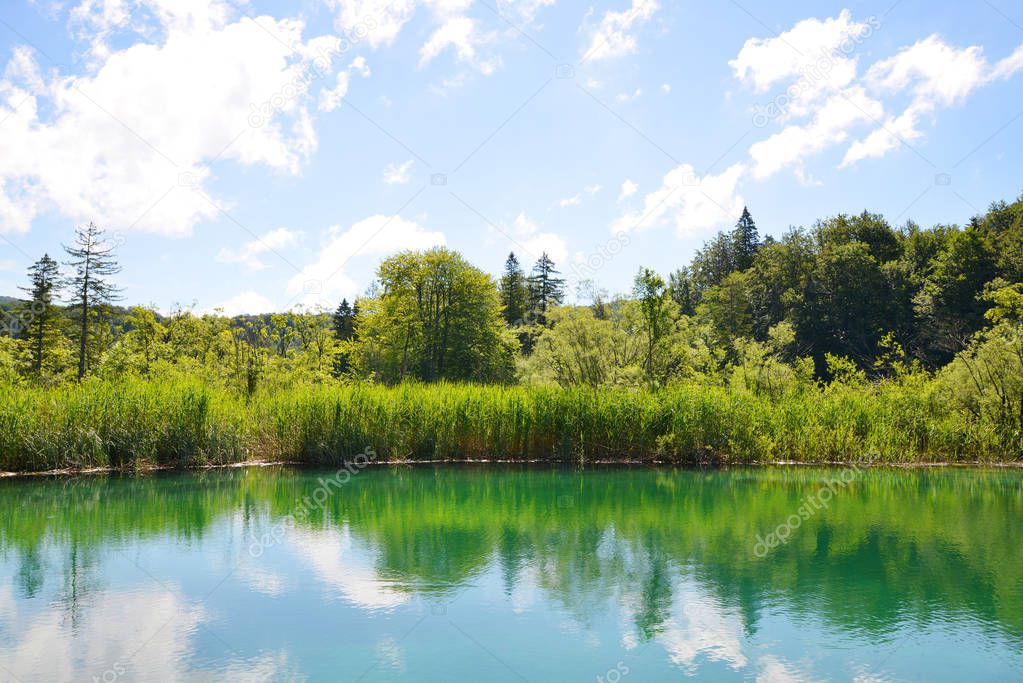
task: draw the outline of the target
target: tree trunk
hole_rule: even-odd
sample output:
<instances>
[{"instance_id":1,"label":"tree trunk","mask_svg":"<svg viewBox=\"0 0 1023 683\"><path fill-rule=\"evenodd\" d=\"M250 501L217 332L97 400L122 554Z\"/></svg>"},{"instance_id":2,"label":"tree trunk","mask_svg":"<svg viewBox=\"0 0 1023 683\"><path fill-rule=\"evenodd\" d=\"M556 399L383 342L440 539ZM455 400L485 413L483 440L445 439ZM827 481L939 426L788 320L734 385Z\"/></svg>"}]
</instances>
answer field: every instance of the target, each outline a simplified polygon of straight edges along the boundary
<instances>
[{"instance_id":1,"label":"tree trunk","mask_svg":"<svg viewBox=\"0 0 1023 683\"><path fill-rule=\"evenodd\" d=\"M91 254L87 254L86 259L82 291L82 298L81 302L82 310L82 316L80 330L78 381L81 382L85 375L86 371L86 364L89 303L88 299L89 283L89 273Z\"/></svg>"}]
</instances>

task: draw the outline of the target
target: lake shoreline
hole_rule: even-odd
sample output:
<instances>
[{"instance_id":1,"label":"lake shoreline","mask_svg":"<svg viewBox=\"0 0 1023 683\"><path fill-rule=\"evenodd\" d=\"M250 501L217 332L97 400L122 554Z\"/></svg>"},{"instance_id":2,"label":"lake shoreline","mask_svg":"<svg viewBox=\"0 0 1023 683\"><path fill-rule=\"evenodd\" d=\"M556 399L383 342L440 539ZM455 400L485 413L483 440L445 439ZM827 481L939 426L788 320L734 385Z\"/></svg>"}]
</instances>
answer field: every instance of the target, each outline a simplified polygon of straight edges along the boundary
<instances>
[{"instance_id":1,"label":"lake shoreline","mask_svg":"<svg viewBox=\"0 0 1023 683\"><path fill-rule=\"evenodd\" d=\"M667 460L644 460L626 459L577 462L542 459L469 459L449 458L425 460L404 459L370 462L363 466L388 467L406 467L426 465L541 465L551 467L570 467L577 469L591 467L624 467L653 468L670 467L689 470L712 469L787 467L801 468L816 467L838 468L847 467L878 469L935 469L939 468L982 469L986 468L1023 469L1023 461L983 461L961 462L952 461L932 462L925 461L913 462L821 461L812 462L787 460L759 462L738 462L732 463L717 461L681 463ZM37 471L0 471L0 479L35 477L53 477L110 474L145 474L161 472L196 472L216 470L280 467L310 470L329 470L332 465L293 461L253 460L232 463L183 466L161 465L149 465L126 467L112 467L62 468Z\"/></svg>"}]
</instances>

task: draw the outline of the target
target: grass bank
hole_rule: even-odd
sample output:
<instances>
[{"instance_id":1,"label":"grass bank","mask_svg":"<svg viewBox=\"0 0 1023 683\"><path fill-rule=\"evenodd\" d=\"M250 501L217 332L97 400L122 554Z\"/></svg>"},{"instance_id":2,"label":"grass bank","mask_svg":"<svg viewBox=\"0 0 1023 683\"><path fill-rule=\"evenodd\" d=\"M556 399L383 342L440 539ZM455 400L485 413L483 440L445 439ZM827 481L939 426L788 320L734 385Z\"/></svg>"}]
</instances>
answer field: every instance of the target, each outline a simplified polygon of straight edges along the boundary
<instances>
[{"instance_id":1,"label":"grass bank","mask_svg":"<svg viewBox=\"0 0 1023 683\"><path fill-rule=\"evenodd\" d=\"M260 460L279 460L317 464L334 464L371 448L380 460L494 459L586 462L631 461L754 463L772 461L822 462L871 460L894 463L930 462L1017 461L1023 457L1018 436L947 406L929 383L834 387L773 398L716 386L682 386L661 391L561 389L443 384L388 387L373 385L303 387L246 398L229 390L196 383L160 381L130 383L92 381L57 387L0 386L0 471L36 471L63 468L193 466Z\"/></svg>"}]
</instances>

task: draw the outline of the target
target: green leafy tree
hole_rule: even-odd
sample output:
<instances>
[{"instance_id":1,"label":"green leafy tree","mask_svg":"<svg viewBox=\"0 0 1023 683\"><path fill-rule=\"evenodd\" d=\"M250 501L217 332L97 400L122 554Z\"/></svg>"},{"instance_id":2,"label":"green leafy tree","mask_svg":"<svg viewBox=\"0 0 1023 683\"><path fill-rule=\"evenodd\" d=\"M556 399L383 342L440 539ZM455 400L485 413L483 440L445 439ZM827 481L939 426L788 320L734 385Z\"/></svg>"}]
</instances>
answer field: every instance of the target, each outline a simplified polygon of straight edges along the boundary
<instances>
[{"instance_id":1,"label":"green leafy tree","mask_svg":"<svg viewBox=\"0 0 1023 683\"><path fill-rule=\"evenodd\" d=\"M805 303L801 311L800 322L801 332L814 354L818 373L823 376L827 369L826 353L850 357L863 367L870 366L878 341L890 325L891 299L890 288L881 267L871 254L869 246L863 243L851 242L829 246L818 256L805 295Z\"/></svg>"},{"instance_id":2,"label":"green leafy tree","mask_svg":"<svg viewBox=\"0 0 1023 683\"><path fill-rule=\"evenodd\" d=\"M102 331L96 328L102 321L104 314L111 303L119 298L119 289L110 282L110 277L121 271L114 258L114 247L106 239L105 231L91 222L84 226L77 227L74 245L63 247L70 258L67 264L75 271L68 284L71 291L73 318L76 324L78 339L78 362L77 377L80 382L89 370L90 361L99 355L98 343L90 345L90 341L99 339Z\"/></svg>"},{"instance_id":3,"label":"green leafy tree","mask_svg":"<svg viewBox=\"0 0 1023 683\"><path fill-rule=\"evenodd\" d=\"M9 336L0 336L0 385L6 384L11 385L16 384L21 380L21 376L19 372L19 358L23 352L23 344L21 341Z\"/></svg>"},{"instance_id":4,"label":"green leafy tree","mask_svg":"<svg viewBox=\"0 0 1023 683\"><path fill-rule=\"evenodd\" d=\"M718 343L723 346L729 346L735 339L752 337L753 323L748 286L749 275L745 273L735 272L730 274L718 285L711 288L705 293L700 309L700 313L717 333Z\"/></svg>"},{"instance_id":5,"label":"green leafy tree","mask_svg":"<svg viewBox=\"0 0 1023 683\"><path fill-rule=\"evenodd\" d=\"M805 292L814 267L815 257L812 239L800 230L791 230L779 240L766 244L759 250L752 266L746 273L745 282L752 322L752 336L759 341L766 341L769 329L783 321L794 322L799 320L801 311L805 303Z\"/></svg>"},{"instance_id":6,"label":"green leafy tree","mask_svg":"<svg viewBox=\"0 0 1023 683\"><path fill-rule=\"evenodd\" d=\"M552 309L550 313L550 326L541 330L533 355L523 361L521 372L522 379L531 384L556 384L564 387L581 386L597 387L621 385L630 386L639 385L643 379L644 341L633 332L643 323L637 302L618 300L607 305L607 316L601 320L596 317L592 308L569 306Z\"/></svg>"},{"instance_id":7,"label":"green leafy tree","mask_svg":"<svg viewBox=\"0 0 1023 683\"><path fill-rule=\"evenodd\" d=\"M695 314L698 301L692 275L688 267L682 267L669 275L668 290L669 295L676 305L681 314L691 316Z\"/></svg>"},{"instance_id":8,"label":"green leafy tree","mask_svg":"<svg viewBox=\"0 0 1023 683\"><path fill-rule=\"evenodd\" d=\"M167 329L159 320L155 310L137 306L132 308L125 320L128 330L121 341L138 355L142 363L141 369L144 374L149 374L152 365L157 359L167 333Z\"/></svg>"},{"instance_id":9,"label":"green leafy tree","mask_svg":"<svg viewBox=\"0 0 1023 683\"><path fill-rule=\"evenodd\" d=\"M356 326L359 336L358 351L362 370L386 382L396 382L410 377L426 381L445 380L506 381L512 377L516 344L511 333L505 329L497 287L490 276L469 264L459 253L443 248L436 248L425 252L405 252L385 260L378 269L379 295L368 302Z\"/></svg>"},{"instance_id":10,"label":"green leafy tree","mask_svg":"<svg viewBox=\"0 0 1023 683\"><path fill-rule=\"evenodd\" d=\"M987 420L998 426L1002 440L1008 452L1018 457L1023 456L1023 361L1023 283L1008 284L1003 281L995 283L983 297L986 302L993 305L985 315L994 326L978 333L964 350L942 371L941 382L952 402L977 420Z\"/></svg>"},{"instance_id":11,"label":"green leafy tree","mask_svg":"<svg viewBox=\"0 0 1023 683\"><path fill-rule=\"evenodd\" d=\"M818 222L813 231L819 247L822 251L829 247L855 243L866 245L869 254L880 264L899 258L902 254L902 248L899 241L899 236L881 215L864 212L856 217L843 214Z\"/></svg>"},{"instance_id":12,"label":"green leafy tree","mask_svg":"<svg viewBox=\"0 0 1023 683\"><path fill-rule=\"evenodd\" d=\"M993 203L985 215L975 220L974 224L987 235L990 248L994 255L999 276L1010 282L1023 282L1023 195L1011 204L1002 201Z\"/></svg>"},{"instance_id":13,"label":"green leafy tree","mask_svg":"<svg viewBox=\"0 0 1023 683\"><path fill-rule=\"evenodd\" d=\"M977 227L972 226L950 236L943 248L936 258L931 272L915 301L917 312L922 319L931 348L935 349L937 361L942 364L948 360L948 355L963 348L974 333L982 328L985 321L984 314L989 305L981 298L986 284L994 278L996 271L993 253L989 251L982 232Z\"/></svg>"},{"instance_id":14,"label":"green leafy tree","mask_svg":"<svg viewBox=\"0 0 1023 683\"><path fill-rule=\"evenodd\" d=\"M722 283L727 276L736 270L734 250L734 242L730 234L720 231L714 238L706 243L695 255L690 266L696 301L701 303L703 294L709 289Z\"/></svg>"},{"instance_id":15,"label":"green leafy tree","mask_svg":"<svg viewBox=\"0 0 1023 683\"><path fill-rule=\"evenodd\" d=\"M648 378L652 382L661 375L659 365L656 361L658 347L665 338L671 327L673 319L673 311L664 280L655 272L648 268L641 268L634 280L633 294L639 304L643 319L643 331L646 338L646 357L643 365Z\"/></svg>"}]
</instances>

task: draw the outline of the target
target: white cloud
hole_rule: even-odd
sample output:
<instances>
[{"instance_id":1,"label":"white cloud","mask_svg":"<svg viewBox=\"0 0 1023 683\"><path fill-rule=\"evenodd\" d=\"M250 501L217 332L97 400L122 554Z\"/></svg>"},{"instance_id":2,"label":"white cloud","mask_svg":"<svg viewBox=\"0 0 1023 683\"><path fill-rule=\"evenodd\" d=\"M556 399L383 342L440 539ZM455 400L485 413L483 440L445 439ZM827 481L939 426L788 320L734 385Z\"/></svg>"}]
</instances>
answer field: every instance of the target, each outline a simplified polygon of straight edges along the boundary
<instances>
[{"instance_id":1,"label":"white cloud","mask_svg":"<svg viewBox=\"0 0 1023 683\"><path fill-rule=\"evenodd\" d=\"M331 112L337 109L348 92L352 72L365 78L370 76L371 72L363 56L358 56L351 62L347 69L337 72L335 87L330 89L325 88L320 92L319 111Z\"/></svg>"},{"instance_id":2,"label":"white cloud","mask_svg":"<svg viewBox=\"0 0 1023 683\"><path fill-rule=\"evenodd\" d=\"M853 142L847 150L840 167L845 167L867 158L879 158L891 151L896 149L905 142L909 142L923 136L917 127L920 116L932 110L932 106L926 103L920 103L909 107L900 115L896 117L889 117L881 127L875 129L864 138Z\"/></svg>"},{"instance_id":3,"label":"white cloud","mask_svg":"<svg viewBox=\"0 0 1023 683\"><path fill-rule=\"evenodd\" d=\"M691 165L683 164L666 173L659 189L646 195L641 210L627 213L616 220L612 227L615 232L641 230L666 222L673 222L678 236L684 236L733 223L741 213L744 202L737 190L738 183L747 170L745 164L737 163L717 175L699 177Z\"/></svg>"},{"instance_id":4,"label":"white cloud","mask_svg":"<svg viewBox=\"0 0 1023 683\"><path fill-rule=\"evenodd\" d=\"M528 24L532 24L539 10L545 7L549 7L554 5L557 0L498 0L497 5L504 15L513 14L517 19L517 23Z\"/></svg>"},{"instance_id":5,"label":"white cloud","mask_svg":"<svg viewBox=\"0 0 1023 683\"><path fill-rule=\"evenodd\" d=\"M287 286L288 295L308 305L320 304L326 305L343 296L354 298L361 289L347 272L348 263L356 258L365 259L382 256L409 249L420 250L446 244L444 233L427 231L415 222L396 216L375 215L356 223L346 230L337 225L329 229L326 241L320 249L318 258L290 279Z\"/></svg>"},{"instance_id":6,"label":"white cloud","mask_svg":"<svg viewBox=\"0 0 1023 683\"><path fill-rule=\"evenodd\" d=\"M762 180L787 167L795 167L798 181L814 183L801 165L809 156L846 142L858 127L873 124L873 130L849 144L840 166L848 166L868 157L880 157L904 143L922 137L918 124L939 107L962 103L980 85L1008 78L1023 68L1023 46L994 65L988 64L980 47L954 48L933 35L901 50L894 56L874 63L863 75L859 75L856 48L881 25L873 17L863 22L854 21L846 9L838 17L821 20L810 17L777 37L748 39L731 65L738 79L751 83L759 93L786 83L788 87L767 105L758 107L758 115L766 113L765 122L775 119L788 124L783 130L750 146L754 177ZM895 96L906 95L911 99L898 115L886 114ZM802 123L790 123L794 119L803 119Z\"/></svg>"},{"instance_id":7,"label":"white cloud","mask_svg":"<svg viewBox=\"0 0 1023 683\"><path fill-rule=\"evenodd\" d=\"M373 48L392 45L403 27L413 16L415 3L410 0L325 0L326 4L337 12L335 25L345 38L351 42L363 41Z\"/></svg>"},{"instance_id":8,"label":"white cloud","mask_svg":"<svg viewBox=\"0 0 1023 683\"><path fill-rule=\"evenodd\" d=\"M911 91L915 98L930 101L947 106L960 102L976 87L984 81L988 66L980 47L975 46L959 49L947 45L935 34L902 50L894 56L873 64L866 74L866 81L881 92L894 92Z\"/></svg>"},{"instance_id":9,"label":"white cloud","mask_svg":"<svg viewBox=\"0 0 1023 683\"><path fill-rule=\"evenodd\" d=\"M792 165L800 178L809 178L801 164L809 157L847 140L855 126L879 120L884 116L884 106L880 101L868 95L863 85L857 82L858 56L854 54L858 45L873 35L879 24L873 17L863 22L854 21L847 9L836 17L823 19L811 18L796 23L791 29L773 38L754 38L746 41L736 58L729 62L737 78L752 85L756 91L762 93L782 84L788 86L768 104L756 108L767 124L773 119L787 124L781 131L753 144L748 151L754 163L752 173L760 181Z\"/></svg>"},{"instance_id":10,"label":"white cloud","mask_svg":"<svg viewBox=\"0 0 1023 683\"><path fill-rule=\"evenodd\" d=\"M275 253L279 250L296 244L301 236L300 232L292 231L285 228L280 228L266 233L258 238L243 245L239 249L222 248L216 257L216 261L224 263L237 263L242 264L251 270L261 270L268 267L259 257L271 253Z\"/></svg>"},{"instance_id":11,"label":"white cloud","mask_svg":"<svg viewBox=\"0 0 1023 683\"><path fill-rule=\"evenodd\" d=\"M1018 71L1023 70L1023 45L1021 43L1011 55L999 61L990 72L989 76L989 80L993 80L1006 79L1016 74Z\"/></svg>"},{"instance_id":12,"label":"white cloud","mask_svg":"<svg viewBox=\"0 0 1023 683\"><path fill-rule=\"evenodd\" d=\"M631 8L620 11L607 11L592 33L587 49L583 53L583 62L617 58L636 52L639 47L632 29L649 21L660 7L658 0L632 0Z\"/></svg>"},{"instance_id":13,"label":"white cloud","mask_svg":"<svg viewBox=\"0 0 1023 683\"><path fill-rule=\"evenodd\" d=\"M877 91L887 94L907 92L911 95L911 102L900 115L891 117L861 140L856 141L848 148L841 166L848 166L867 158L879 158L903 144L923 137L918 125L922 119L940 108L963 103L975 89L994 81L1010 78L1023 68L1023 45L1019 46L1011 55L993 65L989 64L980 47L956 48L947 44L935 34L902 50L894 56L876 63L870 67L864 80Z\"/></svg>"},{"instance_id":14,"label":"white cloud","mask_svg":"<svg viewBox=\"0 0 1023 683\"><path fill-rule=\"evenodd\" d=\"M635 100L642 95L642 88L637 88L631 93L621 93L616 96L616 100L620 103L627 103Z\"/></svg>"},{"instance_id":15,"label":"white cloud","mask_svg":"<svg viewBox=\"0 0 1023 683\"><path fill-rule=\"evenodd\" d=\"M6 118L0 144L0 231L26 231L38 213L53 209L74 220L96 220L115 230L137 229L176 235L188 234L197 222L219 214L201 190L212 173L203 165L214 159L230 159L246 165L258 164L295 174L318 143L305 103L309 71L319 39L302 42L303 23L287 19L245 17L228 24L211 3L155 1L148 3L165 21L165 35L159 44L139 42L108 54L86 76L51 72L43 83L29 52L17 51L0 82L0 119ZM97 21L122 22L115 1L85 3L101 14ZM269 30L284 42L268 39ZM299 59L292 53L291 44L298 46Z\"/></svg>"},{"instance_id":16,"label":"white cloud","mask_svg":"<svg viewBox=\"0 0 1023 683\"><path fill-rule=\"evenodd\" d=\"M618 198L618 202L621 202L635 194L638 190L638 185L633 181L626 179L623 183Z\"/></svg>"},{"instance_id":17,"label":"white cloud","mask_svg":"<svg viewBox=\"0 0 1023 683\"><path fill-rule=\"evenodd\" d=\"M839 89L849 84L855 76L856 59L850 55L858 42L870 36L876 25L874 21L854 22L848 10L842 10L838 17L822 20L811 18L799 22L791 29L773 38L754 38L747 40L736 58L729 63L738 78L752 83L758 92L763 92L780 82L799 79L807 91L803 96L811 100L819 91Z\"/></svg>"},{"instance_id":18,"label":"white cloud","mask_svg":"<svg viewBox=\"0 0 1023 683\"><path fill-rule=\"evenodd\" d=\"M400 164L390 163L385 167L383 175L383 183L390 185L400 184L402 185L407 184L411 181L410 169L414 162L412 159Z\"/></svg>"},{"instance_id":19,"label":"white cloud","mask_svg":"<svg viewBox=\"0 0 1023 683\"><path fill-rule=\"evenodd\" d=\"M272 312L277 308L272 300L252 290L246 290L203 311L209 313L219 310L226 316L247 315L254 315Z\"/></svg>"},{"instance_id":20,"label":"white cloud","mask_svg":"<svg viewBox=\"0 0 1023 683\"><path fill-rule=\"evenodd\" d=\"M751 145L749 153L755 163L753 174L756 179L764 179L789 166L799 164L807 157L848 139L850 129L857 124L878 120L884 115L881 103L867 96L862 87L856 86L842 93L831 96L818 111L811 122L803 125L792 125L766 139Z\"/></svg>"},{"instance_id":21,"label":"white cloud","mask_svg":"<svg viewBox=\"0 0 1023 683\"><path fill-rule=\"evenodd\" d=\"M474 0L424 0L420 2L408 0L326 0L328 6L337 11L335 24L345 37L355 44L364 43L373 48L391 45L419 6L427 10L435 26L419 51L419 66L425 67L449 48L458 62L467 65L485 75L490 75L500 67L502 61L496 56L483 54L483 48L497 42L503 36L495 31L486 31L481 28L487 24L467 15ZM531 24L540 9L554 4L555 0L500 0L497 7L503 16L510 15L519 23ZM463 74L445 78L442 90L461 84L467 77ZM519 38L519 31L508 30L503 37Z\"/></svg>"},{"instance_id":22,"label":"white cloud","mask_svg":"<svg viewBox=\"0 0 1023 683\"><path fill-rule=\"evenodd\" d=\"M663 83L660 87L661 92L665 94L670 94L672 90L672 86L667 83Z\"/></svg>"},{"instance_id":23,"label":"white cloud","mask_svg":"<svg viewBox=\"0 0 1023 683\"><path fill-rule=\"evenodd\" d=\"M478 50L479 45L493 42L495 37L493 33L480 33L477 20L460 15L447 18L442 25L433 32L427 42L421 47L419 65L425 66L447 49L453 49L458 61L472 66L485 75L491 75L501 63L497 57L486 59L480 57Z\"/></svg>"},{"instance_id":24,"label":"white cloud","mask_svg":"<svg viewBox=\"0 0 1023 683\"><path fill-rule=\"evenodd\" d=\"M559 200L557 205L563 208L579 206L583 203L583 194L593 196L600 192L603 187L599 184L592 184L583 188L582 191L572 196Z\"/></svg>"},{"instance_id":25,"label":"white cloud","mask_svg":"<svg viewBox=\"0 0 1023 683\"><path fill-rule=\"evenodd\" d=\"M546 253L557 263L562 262L567 258L568 250L566 242L560 235L550 232L541 232L537 223L527 217L525 213L520 213L513 222L512 233L515 238L513 241L524 250L529 257L535 259Z\"/></svg>"}]
</instances>

